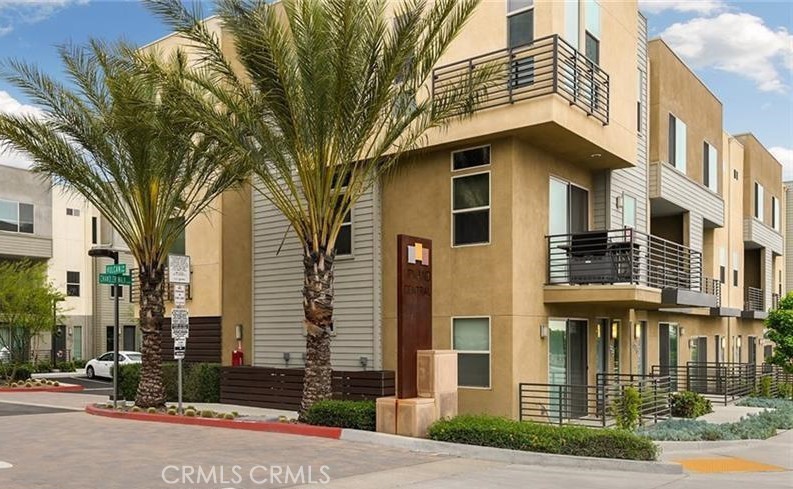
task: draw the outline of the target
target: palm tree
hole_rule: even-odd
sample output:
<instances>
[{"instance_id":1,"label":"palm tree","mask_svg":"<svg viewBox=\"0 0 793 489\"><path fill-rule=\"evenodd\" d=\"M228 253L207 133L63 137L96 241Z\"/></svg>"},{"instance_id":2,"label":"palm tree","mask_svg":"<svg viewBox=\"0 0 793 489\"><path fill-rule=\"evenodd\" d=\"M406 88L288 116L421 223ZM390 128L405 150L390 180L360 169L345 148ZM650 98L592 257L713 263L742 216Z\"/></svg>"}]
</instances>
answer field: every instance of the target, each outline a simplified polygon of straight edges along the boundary
<instances>
[{"instance_id":1,"label":"palm tree","mask_svg":"<svg viewBox=\"0 0 793 489\"><path fill-rule=\"evenodd\" d=\"M431 6L425 0L404 0L388 3L394 10L389 13L384 0L286 0L272 5L263 0L218 0L214 11L233 40L233 61L223 54L229 51L201 20L200 10L187 11L180 0L148 0L149 6L196 46L200 57L214 79L204 86L234 117L217 118L217 113L195 113L214 136L250 165L255 175L254 185L285 216L303 249L304 282L302 291L306 340L305 379L300 413L331 394L330 334L333 320L334 253L342 222L360 197L409 152L418 148L427 133L471 112L487 85L494 80L496 69L481 68L459 79L457 85L432 98L429 87L434 66L474 11L480 0L436 0Z\"/></svg>"},{"instance_id":2,"label":"palm tree","mask_svg":"<svg viewBox=\"0 0 793 489\"><path fill-rule=\"evenodd\" d=\"M164 265L171 245L188 224L207 208L217 196L244 178L232 155L223 155L223 147L202 136L202 128L179 107L187 106L214 105L205 92L187 80L200 78L199 73L190 71L186 57L181 51L165 60L153 52L144 56L125 44L106 45L95 40L83 47L63 46L58 50L71 86L55 80L32 65L13 60L5 64L4 76L42 108L41 116L0 114L0 145L25 153L33 160L31 170L80 193L103 214L125 242L139 266L142 369L135 403L142 407L158 407L165 403L165 393L161 377L160 336L164 312L163 293Z\"/></svg>"}]
</instances>

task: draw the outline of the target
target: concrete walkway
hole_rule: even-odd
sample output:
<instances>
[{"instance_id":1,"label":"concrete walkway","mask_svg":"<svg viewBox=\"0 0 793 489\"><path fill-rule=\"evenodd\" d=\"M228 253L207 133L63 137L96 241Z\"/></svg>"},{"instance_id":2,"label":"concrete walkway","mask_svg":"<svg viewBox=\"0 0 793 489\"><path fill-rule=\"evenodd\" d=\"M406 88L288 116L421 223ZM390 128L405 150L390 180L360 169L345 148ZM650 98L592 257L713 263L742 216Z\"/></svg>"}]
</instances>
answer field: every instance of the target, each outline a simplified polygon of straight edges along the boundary
<instances>
[{"instance_id":1,"label":"concrete walkway","mask_svg":"<svg viewBox=\"0 0 793 489\"><path fill-rule=\"evenodd\" d=\"M738 406L732 405L713 405L713 412L697 418L698 420L702 420L709 423L718 424L738 421L749 414L756 414L766 410L768 408Z\"/></svg>"}]
</instances>

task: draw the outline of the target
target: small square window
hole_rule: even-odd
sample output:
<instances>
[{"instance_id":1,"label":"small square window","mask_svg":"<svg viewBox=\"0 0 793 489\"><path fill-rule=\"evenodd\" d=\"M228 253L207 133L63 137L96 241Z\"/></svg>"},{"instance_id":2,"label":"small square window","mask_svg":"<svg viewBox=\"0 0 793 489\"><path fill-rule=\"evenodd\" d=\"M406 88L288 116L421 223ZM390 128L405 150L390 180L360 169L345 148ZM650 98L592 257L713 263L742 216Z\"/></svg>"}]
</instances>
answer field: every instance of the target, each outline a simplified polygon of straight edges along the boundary
<instances>
[{"instance_id":1,"label":"small square window","mask_svg":"<svg viewBox=\"0 0 793 489\"><path fill-rule=\"evenodd\" d=\"M67 296L74 297L80 297L80 273L75 271L67 271L66 288Z\"/></svg>"}]
</instances>

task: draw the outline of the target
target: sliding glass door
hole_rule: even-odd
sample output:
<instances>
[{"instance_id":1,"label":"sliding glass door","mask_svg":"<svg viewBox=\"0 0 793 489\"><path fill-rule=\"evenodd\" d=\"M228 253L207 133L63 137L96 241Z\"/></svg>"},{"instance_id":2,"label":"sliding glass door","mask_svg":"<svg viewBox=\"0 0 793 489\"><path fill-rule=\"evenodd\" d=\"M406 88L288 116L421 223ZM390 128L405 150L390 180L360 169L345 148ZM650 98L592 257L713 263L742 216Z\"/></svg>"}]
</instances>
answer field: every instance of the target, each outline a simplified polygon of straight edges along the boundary
<instances>
[{"instance_id":1,"label":"sliding glass door","mask_svg":"<svg viewBox=\"0 0 793 489\"><path fill-rule=\"evenodd\" d=\"M587 321L574 319L550 319L549 324L549 384L556 387L549 388L550 397L549 402L549 409L552 417L574 418L584 416L587 412Z\"/></svg>"}]
</instances>

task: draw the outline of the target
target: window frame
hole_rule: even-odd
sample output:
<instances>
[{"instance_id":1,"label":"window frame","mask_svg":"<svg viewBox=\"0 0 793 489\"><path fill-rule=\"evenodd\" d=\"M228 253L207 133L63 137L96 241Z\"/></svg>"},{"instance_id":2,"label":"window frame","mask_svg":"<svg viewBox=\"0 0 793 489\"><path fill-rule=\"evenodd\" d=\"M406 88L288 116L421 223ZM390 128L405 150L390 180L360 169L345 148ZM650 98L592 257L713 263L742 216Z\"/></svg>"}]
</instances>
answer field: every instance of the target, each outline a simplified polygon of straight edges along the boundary
<instances>
[{"instance_id":1,"label":"window frame","mask_svg":"<svg viewBox=\"0 0 793 489\"><path fill-rule=\"evenodd\" d=\"M687 130L687 123L670 111L668 114L668 155L669 165L684 174L687 174ZM686 130L683 132L685 140L683 146L683 156L684 160L682 169L678 163L678 144L679 140L678 135L678 123L682 123ZM672 155L674 155L674 161L672 161ZM672 124L672 120L674 120L674 124ZM674 152L671 151L674 147Z\"/></svg>"},{"instance_id":2,"label":"window frame","mask_svg":"<svg viewBox=\"0 0 793 489\"><path fill-rule=\"evenodd\" d=\"M505 44L508 49L514 49L523 46L530 45L536 41L535 30L535 1L533 0L530 6L516 9L517 10L510 11L509 1L505 1L505 18L506 22L505 37L506 35ZM510 35L509 18L518 15L526 13L530 11L532 12L531 19L531 39L529 43L512 46L510 42Z\"/></svg>"},{"instance_id":3,"label":"window frame","mask_svg":"<svg viewBox=\"0 0 793 489\"><path fill-rule=\"evenodd\" d=\"M761 222L765 221L764 220L764 189L763 185L756 181L755 180L754 185L753 200L754 208L753 217Z\"/></svg>"},{"instance_id":4,"label":"window frame","mask_svg":"<svg viewBox=\"0 0 793 489\"><path fill-rule=\"evenodd\" d=\"M478 169L486 167L490 168L492 165L492 144L490 143L474 146L468 147L456 150L450 152L450 171L453 173L469 171L474 171ZM454 155L458 153L462 153L467 151L485 148L489 148L489 159L487 164L473 166L465 168L457 169L454 168Z\"/></svg>"},{"instance_id":5,"label":"window frame","mask_svg":"<svg viewBox=\"0 0 793 489\"><path fill-rule=\"evenodd\" d=\"M79 271L67 270L66 273L66 279L65 283L66 287L66 297L81 297L81 279ZM77 294L70 294L69 289L70 286L77 286ZM77 274L77 281L70 281L68 275L72 273Z\"/></svg>"},{"instance_id":6,"label":"window frame","mask_svg":"<svg viewBox=\"0 0 793 489\"><path fill-rule=\"evenodd\" d=\"M488 354L488 387L476 386L463 386L459 385L459 374L458 372L457 389L484 390L493 390L492 365L492 317L488 315L470 315L466 316L450 316L450 343L451 349L457 353L480 355ZM483 351L461 350L455 350L454 345L455 319L486 319L488 327L488 348L487 352Z\"/></svg>"},{"instance_id":7,"label":"window frame","mask_svg":"<svg viewBox=\"0 0 793 489\"><path fill-rule=\"evenodd\" d=\"M719 189L719 172L718 149L706 140L703 143L703 182L704 186L714 193L718 193ZM710 162L711 149L716 157L715 162ZM711 175L711 165L715 171L715 175Z\"/></svg>"},{"instance_id":8,"label":"window frame","mask_svg":"<svg viewBox=\"0 0 793 489\"><path fill-rule=\"evenodd\" d=\"M15 220L16 226L16 230L0 230L0 232L12 233L28 235L36 235L36 217L35 213L36 209L36 205L32 203L19 201L8 199L0 199L0 202L11 204L15 204L16 212L16 216ZM33 228L31 232L22 231L21 226L21 211L20 207L23 205L29 205L32 209L32 223Z\"/></svg>"},{"instance_id":9,"label":"window frame","mask_svg":"<svg viewBox=\"0 0 793 489\"><path fill-rule=\"evenodd\" d=\"M637 219L637 215L638 199L633 195L627 192L623 192L622 199L622 224L623 228L631 227L631 229L636 229ZM626 209L627 208L626 203L628 199L633 201L633 226L627 226L625 221Z\"/></svg>"},{"instance_id":10,"label":"window frame","mask_svg":"<svg viewBox=\"0 0 793 489\"><path fill-rule=\"evenodd\" d=\"M771 205L772 228L779 233L781 225L780 212L780 207L779 200L772 194L771 199L772 207Z\"/></svg>"},{"instance_id":11,"label":"window frame","mask_svg":"<svg viewBox=\"0 0 793 489\"><path fill-rule=\"evenodd\" d=\"M492 244L492 173L491 169L480 171L475 171L454 175L450 178L450 235L452 248L459 248L479 246L486 246ZM488 206L473 207L464 209L454 209L454 183L456 179L474 176L484 174L488 175ZM487 242L456 244L455 239L455 222L454 218L456 214L474 212L484 210L488 210L488 223Z\"/></svg>"}]
</instances>

